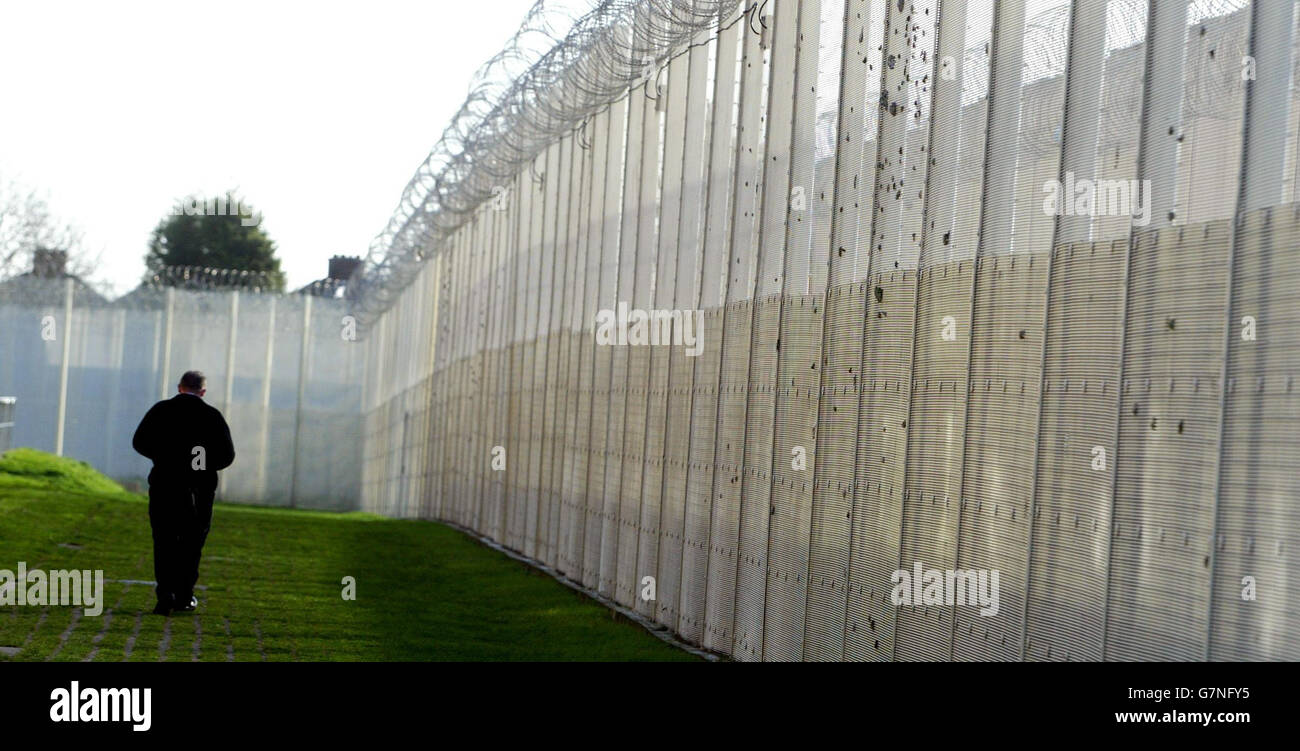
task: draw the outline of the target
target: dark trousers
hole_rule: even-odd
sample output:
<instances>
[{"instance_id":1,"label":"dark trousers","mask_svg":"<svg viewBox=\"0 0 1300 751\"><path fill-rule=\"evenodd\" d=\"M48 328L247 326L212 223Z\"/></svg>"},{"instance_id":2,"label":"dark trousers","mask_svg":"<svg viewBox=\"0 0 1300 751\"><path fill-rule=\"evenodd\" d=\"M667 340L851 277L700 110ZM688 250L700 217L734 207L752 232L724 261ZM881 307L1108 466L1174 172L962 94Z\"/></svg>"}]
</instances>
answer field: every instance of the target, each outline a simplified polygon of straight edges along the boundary
<instances>
[{"instance_id":1,"label":"dark trousers","mask_svg":"<svg viewBox=\"0 0 1300 751\"><path fill-rule=\"evenodd\" d=\"M210 528L215 491L170 483L151 483L149 493L149 512L154 548L154 564L158 603L170 606L183 606L189 603L197 578L202 549Z\"/></svg>"}]
</instances>

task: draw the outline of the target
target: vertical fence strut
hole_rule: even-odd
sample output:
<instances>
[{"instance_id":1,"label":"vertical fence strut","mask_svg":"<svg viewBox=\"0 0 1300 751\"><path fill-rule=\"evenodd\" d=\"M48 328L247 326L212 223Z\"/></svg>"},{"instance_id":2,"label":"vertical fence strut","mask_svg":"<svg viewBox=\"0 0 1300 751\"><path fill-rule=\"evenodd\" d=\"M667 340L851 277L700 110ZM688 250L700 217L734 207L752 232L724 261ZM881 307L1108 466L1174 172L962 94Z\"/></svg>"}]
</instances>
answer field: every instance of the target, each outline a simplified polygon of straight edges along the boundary
<instances>
[{"instance_id":1,"label":"vertical fence strut","mask_svg":"<svg viewBox=\"0 0 1300 751\"><path fill-rule=\"evenodd\" d=\"M231 408L233 400L235 373L235 360L239 314L239 293L236 289L231 294L226 358L225 363L225 379L223 393L222 411L225 413L227 420L231 419ZM226 476L222 474L219 478L219 497L224 498L224 493L226 482Z\"/></svg>"},{"instance_id":2,"label":"vertical fence strut","mask_svg":"<svg viewBox=\"0 0 1300 751\"><path fill-rule=\"evenodd\" d=\"M912 411L915 388L915 364L921 272L919 258L917 268L913 272L913 294L910 309L912 319L909 331L909 352L906 371L907 375L907 396L904 410L905 424L901 433L901 458L897 496L899 504L899 515L897 557L896 570L903 570L908 496L907 483L909 454L913 427ZM885 59L889 59L894 48L889 42L890 32L901 24L905 29L911 14L904 16L905 6L889 3L885 24ZM901 606L895 604L890 651L890 661L898 661L898 625L900 620ZM873 201L878 213L873 219L872 240L874 245L876 236L874 221L884 210L881 204L881 187L884 181L884 175L876 174L876 191ZM882 111L878 119L880 124L877 137L878 151L882 151L886 141L885 134L886 119ZM882 66L882 94L889 92L888 83L890 79L886 71L890 66ZM878 162L877 172L883 172L882 164ZM903 269L901 273L905 279L907 270ZM894 494L892 484L889 493Z\"/></svg>"},{"instance_id":3,"label":"vertical fence strut","mask_svg":"<svg viewBox=\"0 0 1300 751\"><path fill-rule=\"evenodd\" d=\"M64 311L61 336L61 350L55 448L55 455L63 456L66 421L70 351L72 328L74 281L73 277L67 277L64 286Z\"/></svg>"},{"instance_id":4,"label":"vertical fence strut","mask_svg":"<svg viewBox=\"0 0 1300 751\"><path fill-rule=\"evenodd\" d=\"M834 210L845 199L839 192L844 157L840 153L840 146L849 122L843 100L836 109L836 153L831 185L831 227L829 231L824 288L821 297L822 318L820 341L815 361L819 368L818 381L818 414L812 430L814 457L810 486L809 521L810 538L817 514L817 462L821 461L822 453L819 449L823 427L821 419L822 403L826 396L828 367L827 358L828 324L832 321L829 308L836 279L834 271L838 254L833 251L837 238L836 230L842 222ZM843 15L840 21L840 61L838 92L842 100L845 96L846 67L857 61L851 57L850 21L855 3L851 0L845 0ZM803 631L806 639L810 609L809 602L814 592L811 571L812 552L810 539L808 580L805 595ZM843 579L845 590L845 616L847 617L848 572L851 568L851 551L850 547ZM856 466L857 436L856 425L853 435ZM840 655L843 656L843 631L841 631ZM823 481L829 493L829 481ZM850 258L856 260L856 249ZM851 515L850 511L850 541L851 537ZM806 645L803 653L807 659ZM845 289L851 289L851 282ZM864 303L864 323L866 307Z\"/></svg>"},{"instance_id":5,"label":"vertical fence strut","mask_svg":"<svg viewBox=\"0 0 1300 751\"><path fill-rule=\"evenodd\" d=\"M267 318L266 343L263 362L263 369L260 405L260 430L258 472L258 497L266 497L270 442L270 408L272 388L276 325L276 300L272 297Z\"/></svg>"},{"instance_id":6,"label":"vertical fence strut","mask_svg":"<svg viewBox=\"0 0 1300 751\"><path fill-rule=\"evenodd\" d=\"M310 364L310 336L311 326L312 296L306 295L303 299L303 311L302 330L298 371L298 379L295 418L293 438L293 449L290 475L289 498L290 507L296 507L297 501L300 443L302 427L302 414Z\"/></svg>"},{"instance_id":7,"label":"vertical fence strut","mask_svg":"<svg viewBox=\"0 0 1300 751\"><path fill-rule=\"evenodd\" d=\"M1205 610L1206 627L1203 657L1208 662L1211 658L1213 639L1213 621L1216 571L1219 561L1219 522L1223 484L1224 429L1227 421L1231 344L1235 328L1232 320L1236 263L1241 229L1248 207L1248 179L1252 177L1250 158L1252 116L1257 105L1257 88L1254 79L1243 80L1244 90L1240 135L1241 153L1236 190L1231 220L1224 293L1222 352L1220 362L1218 409L1215 443L1215 465L1210 522L1208 577ZM1247 56L1258 56L1257 41L1261 34L1275 33L1290 26L1294 3L1267 4L1267 0L1252 0L1250 5ZM1261 17L1272 20L1271 28L1260 29ZM1278 10L1285 11L1280 18L1272 17ZM1273 76L1266 65L1264 75Z\"/></svg>"},{"instance_id":8,"label":"vertical fence strut","mask_svg":"<svg viewBox=\"0 0 1300 751\"><path fill-rule=\"evenodd\" d=\"M170 380L174 377L171 372L172 367L173 321L175 306L175 288L168 288L166 294L166 306L164 316L164 327L162 341L162 364L160 370L160 382L159 399L165 399L169 397L175 384Z\"/></svg>"},{"instance_id":9,"label":"vertical fence strut","mask_svg":"<svg viewBox=\"0 0 1300 751\"><path fill-rule=\"evenodd\" d=\"M778 191L784 203L784 218L780 233L781 278L774 294L777 304L776 328L777 344L771 390L773 394L771 411L770 434L763 439L769 442L766 480L768 503L772 511L765 526L767 530L763 560L764 580L763 613L758 639L758 655L761 660L767 645L768 625L767 612L771 577L772 535L772 519L775 513L776 454L780 392L781 387L780 376L782 362L790 357L782 357L780 345L786 313L786 292L790 266L789 228L794 175L795 129L797 114L790 100L783 99L782 92L774 91L775 96L769 96L768 133L770 138L774 125L788 130L789 138L785 162L785 178ZM796 12L786 16L778 16L779 21L773 35L784 52L792 57L789 88L793 94L798 85L804 2L799 2ZM784 23L788 19L794 22L788 38L796 43L788 47L784 45ZM789 108L789 121L777 122L774 116L778 108ZM766 260L765 243L767 239L766 228L760 240L760 258ZM765 169L764 176L764 200L767 201L767 189L774 187ZM778 7L778 13L783 10L785 3ZM767 272L760 261L760 271ZM760 290L765 279L760 277Z\"/></svg>"},{"instance_id":10,"label":"vertical fence strut","mask_svg":"<svg viewBox=\"0 0 1300 751\"><path fill-rule=\"evenodd\" d=\"M1109 500L1105 579L1103 590L1101 625L1099 645L1101 660L1105 660L1109 625L1112 570L1113 570L1114 540L1117 534L1115 515L1119 476L1120 433L1125 387L1125 360L1131 289L1132 262L1136 245L1140 242L1138 233L1130 230L1124 257L1120 318L1117 333L1119 348L1116 370L1116 398L1113 427L1114 444L1109 469L1111 476ZM1166 3L1166 14L1157 14L1157 0L1149 0L1144 61L1144 77L1152 74L1156 43L1161 27L1168 33L1172 29L1183 30L1184 16L1168 10L1170 5ZM1148 174L1147 160L1150 147L1149 139L1153 130L1150 124L1154 104L1152 90L1149 84L1143 87L1142 97L1139 141L1136 156L1137 176L1140 181L1146 179ZM1185 15L1185 1L1180 4ZM1154 196L1147 199L1154 202Z\"/></svg>"},{"instance_id":11,"label":"vertical fence strut","mask_svg":"<svg viewBox=\"0 0 1300 751\"><path fill-rule=\"evenodd\" d=\"M1046 363L1053 266L1056 242L1060 231L1061 217L1060 213L1054 218L1051 239L1048 245L1041 322L1041 343L1039 357L1038 400L1035 418L1033 468L1031 475L1029 507L1026 523L1025 569L1021 592L1023 597L1018 644L1021 662L1025 660L1027 637L1034 540L1034 523L1037 516L1039 458L1041 450L1044 384L1046 377ZM1074 78L1078 55L1076 50L1080 13L1080 0L1073 0L1071 4L1066 47L1064 95L1061 109L1063 114L1057 172L1058 182L1064 183L1067 166L1067 150L1072 134L1069 118L1072 82Z\"/></svg>"}]
</instances>

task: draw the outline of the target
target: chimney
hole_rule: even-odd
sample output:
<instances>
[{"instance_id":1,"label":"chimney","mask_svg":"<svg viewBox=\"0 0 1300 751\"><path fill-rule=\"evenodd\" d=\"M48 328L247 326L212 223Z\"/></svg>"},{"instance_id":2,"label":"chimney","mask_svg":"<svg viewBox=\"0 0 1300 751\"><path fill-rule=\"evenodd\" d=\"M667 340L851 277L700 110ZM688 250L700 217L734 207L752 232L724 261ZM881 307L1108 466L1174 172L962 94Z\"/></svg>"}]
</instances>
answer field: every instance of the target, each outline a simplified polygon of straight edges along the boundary
<instances>
[{"instance_id":1,"label":"chimney","mask_svg":"<svg viewBox=\"0 0 1300 751\"><path fill-rule=\"evenodd\" d=\"M68 251L39 248L34 251L32 274L37 277L46 278L60 278L65 276Z\"/></svg>"},{"instance_id":2,"label":"chimney","mask_svg":"<svg viewBox=\"0 0 1300 751\"><path fill-rule=\"evenodd\" d=\"M347 281L361 264L362 260L358 257L340 256L334 256L329 260L328 273L328 278L333 280L342 281Z\"/></svg>"}]
</instances>

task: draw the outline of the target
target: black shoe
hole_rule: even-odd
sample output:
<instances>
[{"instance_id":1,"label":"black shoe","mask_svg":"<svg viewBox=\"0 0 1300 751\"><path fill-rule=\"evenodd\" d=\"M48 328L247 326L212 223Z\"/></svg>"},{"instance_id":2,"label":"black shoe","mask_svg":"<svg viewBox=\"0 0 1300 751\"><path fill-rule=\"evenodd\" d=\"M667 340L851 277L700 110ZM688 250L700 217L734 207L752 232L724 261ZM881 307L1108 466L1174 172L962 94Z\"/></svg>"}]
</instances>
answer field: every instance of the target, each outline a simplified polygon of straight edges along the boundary
<instances>
[{"instance_id":1,"label":"black shoe","mask_svg":"<svg viewBox=\"0 0 1300 751\"><path fill-rule=\"evenodd\" d=\"M167 604L159 601L151 612L156 615L169 616L171 607Z\"/></svg>"},{"instance_id":2,"label":"black shoe","mask_svg":"<svg viewBox=\"0 0 1300 751\"><path fill-rule=\"evenodd\" d=\"M188 603L182 605L178 603L172 609L177 612L191 612L196 610L198 603L197 597L191 596Z\"/></svg>"}]
</instances>

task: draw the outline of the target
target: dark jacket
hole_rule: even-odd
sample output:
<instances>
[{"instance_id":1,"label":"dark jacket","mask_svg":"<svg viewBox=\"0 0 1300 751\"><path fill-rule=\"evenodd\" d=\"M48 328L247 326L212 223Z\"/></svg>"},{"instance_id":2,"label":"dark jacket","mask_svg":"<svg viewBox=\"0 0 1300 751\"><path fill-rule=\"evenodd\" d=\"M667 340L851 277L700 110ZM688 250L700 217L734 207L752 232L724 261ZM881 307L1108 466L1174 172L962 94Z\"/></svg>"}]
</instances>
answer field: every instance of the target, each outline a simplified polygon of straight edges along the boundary
<instances>
[{"instance_id":1,"label":"dark jacket","mask_svg":"<svg viewBox=\"0 0 1300 751\"><path fill-rule=\"evenodd\" d=\"M135 433L132 443L135 451L152 460L154 465L149 477L150 485L174 484L197 488L216 489L217 471L229 467L236 457L229 429L220 411L208 404L199 396L180 392L169 399L158 402L146 413ZM194 468L197 453L194 447L202 447L206 467L201 470Z\"/></svg>"}]
</instances>

